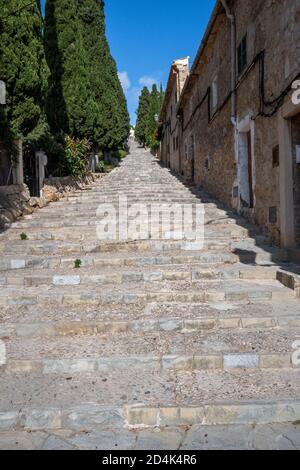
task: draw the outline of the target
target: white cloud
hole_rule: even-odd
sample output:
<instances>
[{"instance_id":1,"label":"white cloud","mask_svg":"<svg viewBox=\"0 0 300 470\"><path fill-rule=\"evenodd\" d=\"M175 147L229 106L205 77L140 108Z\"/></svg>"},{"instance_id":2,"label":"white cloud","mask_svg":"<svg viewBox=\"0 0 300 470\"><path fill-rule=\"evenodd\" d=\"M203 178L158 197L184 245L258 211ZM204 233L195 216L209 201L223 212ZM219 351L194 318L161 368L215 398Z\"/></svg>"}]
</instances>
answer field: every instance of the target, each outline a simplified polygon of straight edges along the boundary
<instances>
[{"instance_id":1,"label":"white cloud","mask_svg":"<svg viewBox=\"0 0 300 470\"><path fill-rule=\"evenodd\" d=\"M131 82L129 78L128 73L125 71L118 73L119 78L124 91L128 91L131 87Z\"/></svg>"},{"instance_id":2,"label":"white cloud","mask_svg":"<svg viewBox=\"0 0 300 470\"><path fill-rule=\"evenodd\" d=\"M141 86L152 87L152 85L156 84L157 82L157 81L154 77L150 76L144 76L139 79L139 83Z\"/></svg>"}]
</instances>

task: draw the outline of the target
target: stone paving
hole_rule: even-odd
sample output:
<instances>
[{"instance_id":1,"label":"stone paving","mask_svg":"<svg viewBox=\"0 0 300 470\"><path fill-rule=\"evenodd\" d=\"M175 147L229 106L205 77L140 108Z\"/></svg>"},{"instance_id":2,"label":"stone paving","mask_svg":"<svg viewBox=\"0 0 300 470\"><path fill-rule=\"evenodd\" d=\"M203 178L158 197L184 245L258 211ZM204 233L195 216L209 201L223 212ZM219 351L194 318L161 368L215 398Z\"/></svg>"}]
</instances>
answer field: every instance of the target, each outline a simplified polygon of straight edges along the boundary
<instances>
[{"instance_id":1,"label":"stone paving","mask_svg":"<svg viewBox=\"0 0 300 470\"><path fill-rule=\"evenodd\" d=\"M222 449L300 449L300 377L296 341L300 339L299 271L289 264L286 251L271 245L267 236L195 187L186 187L150 154L131 142L131 153L116 170L90 186L17 221L0 236L0 449L123 449L169 450ZM166 231L156 240L142 215L140 229L148 228L141 240L105 241L97 238L98 208L101 203L117 203L119 195L128 196L128 207L140 202L165 204L178 203L192 204L205 211L204 244L179 237L176 223L171 230L174 239L170 240ZM154 233L158 233L159 221L153 219Z\"/></svg>"}]
</instances>

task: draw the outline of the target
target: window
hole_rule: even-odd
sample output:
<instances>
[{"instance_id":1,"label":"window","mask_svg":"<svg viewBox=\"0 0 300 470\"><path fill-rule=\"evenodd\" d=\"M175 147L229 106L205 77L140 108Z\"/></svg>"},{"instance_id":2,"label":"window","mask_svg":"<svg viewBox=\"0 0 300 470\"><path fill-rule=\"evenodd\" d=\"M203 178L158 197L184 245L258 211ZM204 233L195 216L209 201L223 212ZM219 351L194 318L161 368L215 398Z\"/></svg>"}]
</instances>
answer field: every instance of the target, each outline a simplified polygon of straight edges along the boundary
<instances>
[{"instance_id":1,"label":"window","mask_svg":"<svg viewBox=\"0 0 300 470\"><path fill-rule=\"evenodd\" d=\"M245 35L242 40L238 48L238 74L241 75L244 71L247 66L247 35Z\"/></svg>"},{"instance_id":2,"label":"window","mask_svg":"<svg viewBox=\"0 0 300 470\"><path fill-rule=\"evenodd\" d=\"M176 148L176 141L174 136L173 141L173 149L175 152Z\"/></svg>"},{"instance_id":3,"label":"window","mask_svg":"<svg viewBox=\"0 0 300 470\"><path fill-rule=\"evenodd\" d=\"M178 93L176 90L175 95L175 104L177 104L178 100Z\"/></svg>"},{"instance_id":4,"label":"window","mask_svg":"<svg viewBox=\"0 0 300 470\"><path fill-rule=\"evenodd\" d=\"M279 145L278 145L274 147L272 152L273 158L273 168L279 167L280 163L279 162Z\"/></svg>"},{"instance_id":5,"label":"window","mask_svg":"<svg viewBox=\"0 0 300 470\"><path fill-rule=\"evenodd\" d=\"M176 150L178 150L179 146L179 139L177 135L176 140Z\"/></svg>"}]
</instances>

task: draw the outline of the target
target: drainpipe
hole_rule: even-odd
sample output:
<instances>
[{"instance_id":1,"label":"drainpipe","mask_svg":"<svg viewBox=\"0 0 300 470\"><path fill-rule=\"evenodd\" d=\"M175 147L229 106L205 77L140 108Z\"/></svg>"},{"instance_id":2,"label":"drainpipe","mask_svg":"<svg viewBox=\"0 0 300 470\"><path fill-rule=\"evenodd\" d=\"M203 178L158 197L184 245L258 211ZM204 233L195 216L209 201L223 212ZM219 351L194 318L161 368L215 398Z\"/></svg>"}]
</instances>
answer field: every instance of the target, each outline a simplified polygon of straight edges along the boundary
<instances>
[{"instance_id":1,"label":"drainpipe","mask_svg":"<svg viewBox=\"0 0 300 470\"><path fill-rule=\"evenodd\" d=\"M236 35L236 19L233 13L230 9L228 5L227 0L220 0L225 10L227 18L230 22L231 26L231 120L234 130L234 149L236 164L237 173L236 174L236 182L240 192L241 183L240 179L239 160L239 144L237 116L237 100L236 85L237 67L236 52L237 48ZM241 209L241 201L240 196L238 197L237 208L239 213Z\"/></svg>"},{"instance_id":2,"label":"drainpipe","mask_svg":"<svg viewBox=\"0 0 300 470\"><path fill-rule=\"evenodd\" d=\"M227 2L227 0L220 0L225 10L227 18L228 18L231 24L231 82L232 104L231 119L234 126L236 129L237 121L236 123L237 118L236 105L236 45L236 22L234 14L231 12Z\"/></svg>"}]
</instances>

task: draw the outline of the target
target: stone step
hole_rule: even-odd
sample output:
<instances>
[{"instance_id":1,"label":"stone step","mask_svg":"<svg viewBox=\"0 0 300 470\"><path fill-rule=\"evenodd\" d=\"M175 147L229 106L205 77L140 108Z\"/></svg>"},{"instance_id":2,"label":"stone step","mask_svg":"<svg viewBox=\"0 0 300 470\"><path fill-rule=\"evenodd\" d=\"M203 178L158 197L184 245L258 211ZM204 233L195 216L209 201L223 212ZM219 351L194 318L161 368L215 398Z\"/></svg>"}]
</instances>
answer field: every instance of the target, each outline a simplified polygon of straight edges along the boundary
<instances>
[{"instance_id":1,"label":"stone step","mask_svg":"<svg viewBox=\"0 0 300 470\"><path fill-rule=\"evenodd\" d=\"M12 228L18 229L34 227L61 227L76 226L80 227L85 226L94 226L104 219L95 213L89 217L86 215L74 220L74 215L66 216L62 219L61 215L57 215L57 217L42 218L28 219L21 222L15 222L12 226ZM206 214L203 221L201 218L199 224L204 221L204 225L215 227L226 225L236 226L243 222L239 219L218 216L214 217ZM158 225L163 223L157 218L154 220L150 218L150 212L145 219L143 217L143 222L139 224L143 227L148 227L149 223L153 225ZM186 219L186 224L191 224L196 222L196 217ZM112 215L114 216L105 218L107 222L115 221L115 214ZM130 217L127 219L132 225L135 221L135 219L130 219ZM167 218L165 224L169 224L169 218ZM179 229L182 226L180 221ZM137 223L142 221L137 219Z\"/></svg>"},{"instance_id":2,"label":"stone step","mask_svg":"<svg viewBox=\"0 0 300 470\"><path fill-rule=\"evenodd\" d=\"M227 266L213 269L204 269L200 266L193 266L188 270L183 270L184 266L174 265L167 269L164 265L154 270L149 269L149 265L138 270L127 270L115 268L113 272L109 268L93 269L84 267L79 270L74 268L70 271L64 270L31 270L25 269L20 272L14 273L10 270L6 273L0 275L0 286L24 286L29 287L55 285L56 286L106 284L120 284L133 282L135 283L139 282L154 283L166 281L186 281L213 280L235 280L239 279L250 280L260 279L267 280L277 280L277 275L278 269L275 267L246 267L242 265L228 268Z\"/></svg>"},{"instance_id":3,"label":"stone step","mask_svg":"<svg viewBox=\"0 0 300 470\"><path fill-rule=\"evenodd\" d=\"M151 331L156 329L160 330L161 321L166 320L165 330L180 329L180 321L198 321L201 328L201 319L209 327L215 329L214 325L222 325L222 330L227 322L228 328L242 328L268 328L273 324L279 327L299 328L299 301L295 299L272 302L262 303L257 302L253 303L224 302L218 303L193 303L159 302L149 303L145 306L136 304L120 305L108 304L99 308L90 304L83 309L82 305L62 306L58 309L54 309L51 305L44 305L42 310L38 304L32 305L29 309L26 305L20 306L12 306L2 309L1 315L2 323L0 333L1 338L8 338L15 335L16 328L15 324L23 325L23 335L35 335L35 329L29 325L36 325L37 336L41 335L41 330L37 329L39 324L47 325L52 324L53 328L46 329L44 333L54 334L57 325L66 325L65 333L71 324L75 335L74 324L78 324L78 330L80 334L91 334L88 326L101 324L101 328L105 324L110 331L114 327L117 335L128 327L131 332L132 322L137 322L136 326L142 330ZM177 324L171 323L176 318Z\"/></svg>"},{"instance_id":4,"label":"stone step","mask_svg":"<svg viewBox=\"0 0 300 470\"><path fill-rule=\"evenodd\" d=\"M157 450L162 435L168 434L168 446L164 436L162 449L180 447L190 449L198 448L199 440L206 438L201 445L221 445L231 430L238 426L239 435L230 433L230 446L240 447L254 441L252 445L263 446L266 442L271 447L279 429L286 432L286 438L291 437L289 444L295 446L299 440L298 424L300 415L299 399L293 397L298 389L293 371L281 371L263 374L259 371L248 375L243 371L219 373L212 372L181 375L141 374L128 372L123 374L85 374L80 377L63 376L59 377L38 376L33 379L29 375L24 377L23 388L26 393L22 395L17 377L6 375L6 383L0 385L1 389L10 392L8 401L2 394L0 420L0 446L10 444L14 437L27 433L26 442L47 448L63 447L98 448L106 450L112 446L121 449L142 447ZM221 384L217 392L213 386L213 382ZM292 385L287 392L284 383L288 382ZM262 376L268 388L268 392L262 385ZM277 446L284 445L281 439L277 439ZM180 443L177 433L180 429ZM156 437L151 436L155 429ZM245 398L241 397L246 389ZM253 439L248 440L249 433Z\"/></svg>"},{"instance_id":5,"label":"stone step","mask_svg":"<svg viewBox=\"0 0 300 470\"><path fill-rule=\"evenodd\" d=\"M194 325L198 326L200 322L190 321L188 330L168 329L170 322L160 323L162 330L144 332L140 329L129 331L122 331L123 325L119 324L121 331L117 334L110 335L109 332L100 332L100 322L97 332L90 331L90 335L80 335L80 325L78 325L78 334L69 335L69 330L59 329L60 336L48 336L46 342L44 336L26 336L26 325L18 330L19 336L12 336L3 338L6 350L6 368L13 372L21 372L42 370L46 373L77 373L98 370L103 371L136 368L144 370L172 370L183 371L206 370L259 369L281 369L297 368L295 345L299 337L300 329L295 327L265 328L243 328L225 325L228 328L210 329L211 325L203 321L199 330L193 329Z\"/></svg>"},{"instance_id":6,"label":"stone step","mask_svg":"<svg viewBox=\"0 0 300 470\"><path fill-rule=\"evenodd\" d=\"M255 354L253 353L193 354L151 355L115 356L108 356L78 357L70 359L64 359L43 358L31 360L32 359L7 359L6 366L7 371L14 374L30 374L34 375L42 373L45 375L50 375L71 374L75 375L87 372L94 372L98 371L103 372L125 370L131 369L138 370L161 371L167 370L180 372L211 371L229 371L237 369L258 370L264 371L285 370L298 370L300 366L294 367L293 362L294 352L290 353L259 353Z\"/></svg>"},{"instance_id":7,"label":"stone step","mask_svg":"<svg viewBox=\"0 0 300 470\"><path fill-rule=\"evenodd\" d=\"M118 241L98 241L95 235L94 239L90 238L85 244L84 240L80 243L75 241L71 242L60 240L48 240L36 242L30 241L17 241L12 245L1 246L1 251L7 255L16 255L20 253L29 255L34 254L59 254L78 253L84 255L85 253L118 252L159 252L176 251L180 250L185 251L222 251L239 250L245 253L249 252L249 256L255 256L255 252L250 250L256 250L255 240L251 239L244 240L244 242L233 242L228 239L206 239L203 241L173 239L167 239L163 240L155 239ZM285 250L277 250L275 256L283 256L284 260L287 259ZM282 258L276 257L276 261Z\"/></svg>"},{"instance_id":8,"label":"stone step","mask_svg":"<svg viewBox=\"0 0 300 470\"><path fill-rule=\"evenodd\" d=\"M43 231L38 228L33 227L29 227L26 229L27 241L67 241L71 242L72 241L95 240L97 236L95 228L82 227L77 231L71 228L59 228ZM256 235L252 242L246 229L240 229L224 225L221 230L211 229L205 229L205 239L214 240L225 240L229 242L237 240L249 238L249 243L256 244L266 244L268 238L266 237ZM16 242L20 242L21 233L20 229L12 229L10 233L11 237L10 238ZM1 239L5 240L3 236L0 235L0 243ZM149 236L152 235L150 231Z\"/></svg>"},{"instance_id":9,"label":"stone step","mask_svg":"<svg viewBox=\"0 0 300 470\"><path fill-rule=\"evenodd\" d=\"M105 430L100 426L88 431L52 430L32 431L21 429L16 432L10 431L0 432L0 449L11 450L57 450L61 451L74 450L105 450L113 448L119 451L124 450L164 451L169 450L234 450L293 450L300 449L300 439L299 426L292 423L273 423L264 425L220 425L216 426L196 425L185 428L181 426L173 427L124 430L115 426ZM36 410L36 413L40 414L40 410Z\"/></svg>"},{"instance_id":10,"label":"stone step","mask_svg":"<svg viewBox=\"0 0 300 470\"><path fill-rule=\"evenodd\" d=\"M29 338L35 338L40 337L47 338L51 337L88 336L93 336L106 334L115 335L126 333L141 332L141 334L152 332L178 332L185 334L196 332L214 331L238 329L246 329L247 331L256 329L265 330L274 329L282 331L292 328L300 334L300 320L299 315L294 314L273 316L270 315L252 316L243 315L239 316L210 316L189 318L171 317L159 318L152 320L143 317L133 321L128 313L127 319L124 318L116 320L111 319L107 320L90 321L82 319L75 321L69 320L45 321L38 323L35 318L31 318L35 323L22 322L14 324L12 323L3 323L0 330L0 339Z\"/></svg>"},{"instance_id":11,"label":"stone step","mask_svg":"<svg viewBox=\"0 0 300 470\"><path fill-rule=\"evenodd\" d=\"M110 253L94 253L81 258L82 267L107 267L138 266L138 267L151 266L181 265L195 263L205 266L224 264L233 264L239 261L239 257L231 253L218 252L186 253L175 251L170 255L161 255L157 253L143 253L143 256L139 253L125 253L120 252L116 257L112 257ZM65 268L74 268L75 257L60 257L48 256L44 257L34 256L14 256L8 257L7 255L0 260L0 271L15 270L28 268L32 269Z\"/></svg>"},{"instance_id":12,"label":"stone step","mask_svg":"<svg viewBox=\"0 0 300 470\"><path fill-rule=\"evenodd\" d=\"M75 210L71 208L65 218L70 218L75 216L79 219L87 220L89 219L93 220L95 219L99 219L97 212L100 207L100 203L96 208L87 207L89 208L80 207ZM57 210L52 210L47 212L43 211L39 214L32 214L24 216L23 220L28 221L40 221L42 222L46 220L54 221L61 218L61 215L57 213ZM219 212L207 210L205 210L205 215L208 220L213 220L216 218L227 218L228 216ZM163 216L165 217L170 214L170 210L169 207L163 208L159 211L159 216ZM156 212L147 205L145 207L149 216L152 214L154 219L154 214L157 220ZM110 218L106 216L106 220L112 220L114 216L119 216L120 212L117 206L116 205L114 214ZM196 214L196 205L193 209L193 213ZM131 208L132 207L128 206L129 212ZM199 204L199 210L201 207ZM129 216L133 217L129 213ZM180 210L180 215L182 212Z\"/></svg>"},{"instance_id":13,"label":"stone step","mask_svg":"<svg viewBox=\"0 0 300 470\"><path fill-rule=\"evenodd\" d=\"M66 242L58 240L45 241L37 243L26 241L19 241L12 245L1 246L1 251L7 255L12 255L17 259L19 253L30 255L77 254L83 256L89 253L106 253L104 252L125 253L138 252L143 253L148 252L155 253L176 251L189 252L203 252L232 251L242 263L250 263L275 262L273 263L287 262L289 259L287 250L267 246L267 245L256 246L254 239L249 239L239 242L230 242L223 240L209 240L204 239L204 241L174 240L167 239L163 240L155 240L151 239L149 240L107 241L91 241L87 243Z\"/></svg>"},{"instance_id":14,"label":"stone step","mask_svg":"<svg viewBox=\"0 0 300 470\"><path fill-rule=\"evenodd\" d=\"M285 287L277 281L265 281L261 280L256 283L252 281L243 280L233 281L207 281L203 280L195 282L181 281L176 282L166 281L155 284L142 282L137 283L123 284L118 287L114 284L103 285L100 293L97 286L86 288L75 286L47 287L43 290L37 287L15 288L1 288L0 303L2 307L8 306L46 304L58 306L64 305L69 306L79 304L85 305L128 304L139 304L144 305L150 302L181 302L194 303L221 302L225 301L232 302L253 302L289 300L295 298L295 292Z\"/></svg>"}]
</instances>

